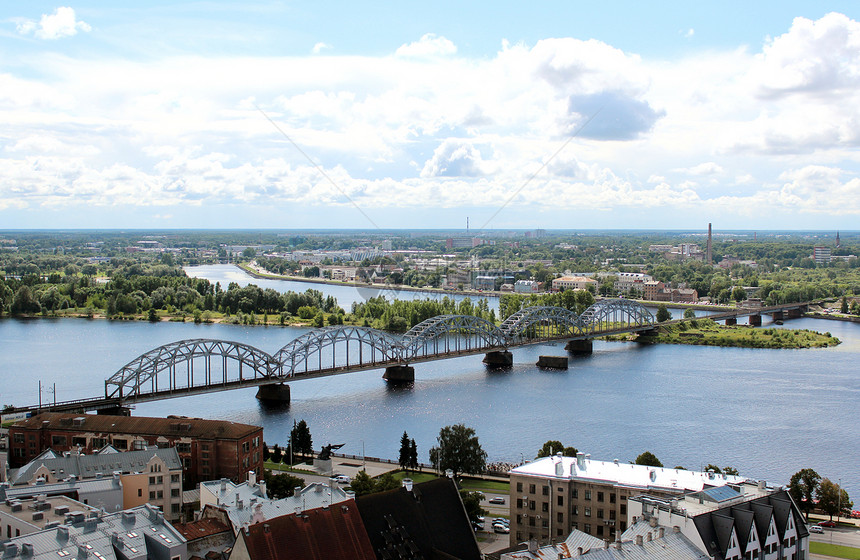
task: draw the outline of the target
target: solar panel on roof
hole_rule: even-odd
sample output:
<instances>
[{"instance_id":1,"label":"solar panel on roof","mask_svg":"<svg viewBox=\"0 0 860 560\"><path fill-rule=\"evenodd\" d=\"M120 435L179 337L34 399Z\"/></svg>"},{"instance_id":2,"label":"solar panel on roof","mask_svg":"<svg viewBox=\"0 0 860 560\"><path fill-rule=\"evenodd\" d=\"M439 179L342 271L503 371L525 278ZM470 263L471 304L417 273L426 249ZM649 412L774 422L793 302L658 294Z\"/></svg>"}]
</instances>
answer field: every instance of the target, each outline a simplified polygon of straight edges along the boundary
<instances>
[{"instance_id":1,"label":"solar panel on roof","mask_svg":"<svg viewBox=\"0 0 860 560\"><path fill-rule=\"evenodd\" d=\"M740 495L737 491L728 486L718 486L703 491L708 497L717 502L721 502L736 498Z\"/></svg>"}]
</instances>

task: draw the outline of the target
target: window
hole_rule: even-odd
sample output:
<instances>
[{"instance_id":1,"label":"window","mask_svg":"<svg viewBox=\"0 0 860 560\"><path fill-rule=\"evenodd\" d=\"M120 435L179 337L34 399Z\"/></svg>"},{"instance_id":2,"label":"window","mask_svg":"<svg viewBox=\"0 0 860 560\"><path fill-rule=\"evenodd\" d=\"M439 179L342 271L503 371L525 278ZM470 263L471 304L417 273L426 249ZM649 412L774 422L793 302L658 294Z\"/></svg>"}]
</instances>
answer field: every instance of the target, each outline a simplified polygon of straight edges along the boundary
<instances>
[{"instance_id":1,"label":"window","mask_svg":"<svg viewBox=\"0 0 860 560\"><path fill-rule=\"evenodd\" d=\"M171 483L179 483L180 481L180 475L178 474L174 474L172 475L171 476Z\"/></svg>"},{"instance_id":2,"label":"window","mask_svg":"<svg viewBox=\"0 0 860 560\"><path fill-rule=\"evenodd\" d=\"M209 444L203 443L205 444L201 444L201 449L204 451L208 451L209 449Z\"/></svg>"},{"instance_id":3,"label":"window","mask_svg":"<svg viewBox=\"0 0 860 560\"><path fill-rule=\"evenodd\" d=\"M536 507L536 502L533 500L532 499L529 503L529 508L531 511L535 511Z\"/></svg>"},{"instance_id":4,"label":"window","mask_svg":"<svg viewBox=\"0 0 860 560\"><path fill-rule=\"evenodd\" d=\"M544 485L542 488L542 495L547 496L549 495L549 487L548 485Z\"/></svg>"},{"instance_id":5,"label":"window","mask_svg":"<svg viewBox=\"0 0 860 560\"><path fill-rule=\"evenodd\" d=\"M191 444L189 443L177 443L175 447L178 453L191 453Z\"/></svg>"},{"instance_id":6,"label":"window","mask_svg":"<svg viewBox=\"0 0 860 560\"><path fill-rule=\"evenodd\" d=\"M547 512L549 511L548 504L547 502L542 502L542 512Z\"/></svg>"},{"instance_id":7,"label":"window","mask_svg":"<svg viewBox=\"0 0 860 560\"><path fill-rule=\"evenodd\" d=\"M155 493L154 491L150 491L149 494L149 498L150 500L154 500L155 498Z\"/></svg>"},{"instance_id":8,"label":"window","mask_svg":"<svg viewBox=\"0 0 860 560\"><path fill-rule=\"evenodd\" d=\"M610 503L616 503L616 494L614 493L610 493L609 495L609 499Z\"/></svg>"},{"instance_id":9,"label":"window","mask_svg":"<svg viewBox=\"0 0 860 560\"><path fill-rule=\"evenodd\" d=\"M242 450L244 453L248 453L250 450L250 442L246 442L248 441L242 443Z\"/></svg>"},{"instance_id":10,"label":"window","mask_svg":"<svg viewBox=\"0 0 860 560\"><path fill-rule=\"evenodd\" d=\"M586 523L585 525L584 523L584 532L588 534L592 533L591 532L591 524Z\"/></svg>"},{"instance_id":11,"label":"window","mask_svg":"<svg viewBox=\"0 0 860 560\"><path fill-rule=\"evenodd\" d=\"M591 500L591 490L585 490L584 497L585 500Z\"/></svg>"},{"instance_id":12,"label":"window","mask_svg":"<svg viewBox=\"0 0 860 560\"><path fill-rule=\"evenodd\" d=\"M23 444L25 439L23 433L15 433L13 437L13 439L14 443L18 443Z\"/></svg>"},{"instance_id":13,"label":"window","mask_svg":"<svg viewBox=\"0 0 860 560\"><path fill-rule=\"evenodd\" d=\"M590 517L591 515L591 508L589 507L585 507L584 510L584 514L586 517Z\"/></svg>"},{"instance_id":14,"label":"window","mask_svg":"<svg viewBox=\"0 0 860 560\"><path fill-rule=\"evenodd\" d=\"M142 450L146 449L146 441L142 440L134 440L133 445L133 449L136 450Z\"/></svg>"},{"instance_id":15,"label":"window","mask_svg":"<svg viewBox=\"0 0 860 560\"><path fill-rule=\"evenodd\" d=\"M140 488L138 488L138 497L142 497L142 489Z\"/></svg>"},{"instance_id":16,"label":"window","mask_svg":"<svg viewBox=\"0 0 860 560\"><path fill-rule=\"evenodd\" d=\"M255 448L259 447L260 441L259 435L258 437L253 438L253 447Z\"/></svg>"},{"instance_id":17,"label":"window","mask_svg":"<svg viewBox=\"0 0 860 560\"><path fill-rule=\"evenodd\" d=\"M253 462L255 463L259 462L260 456L259 452L255 452L253 456Z\"/></svg>"},{"instance_id":18,"label":"window","mask_svg":"<svg viewBox=\"0 0 860 560\"><path fill-rule=\"evenodd\" d=\"M159 485L163 484L163 476L157 476L156 479L156 484L160 484Z\"/></svg>"},{"instance_id":19,"label":"window","mask_svg":"<svg viewBox=\"0 0 860 560\"><path fill-rule=\"evenodd\" d=\"M578 522L574 522L571 524L571 528L577 530L578 530Z\"/></svg>"},{"instance_id":20,"label":"window","mask_svg":"<svg viewBox=\"0 0 860 560\"><path fill-rule=\"evenodd\" d=\"M87 441L86 437L73 437L72 440L72 445L75 446L86 447L87 445Z\"/></svg>"},{"instance_id":21,"label":"window","mask_svg":"<svg viewBox=\"0 0 860 560\"><path fill-rule=\"evenodd\" d=\"M52 445L56 447L61 446L66 446L67 444L67 440L66 436L62 435L56 435L52 436Z\"/></svg>"},{"instance_id":22,"label":"window","mask_svg":"<svg viewBox=\"0 0 860 560\"><path fill-rule=\"evenodd\" d=\"M516 524L518 525L522 523L522 516L521 514L517 514L516 517Z\"/></svg>"},{"instance_id":23,"label":"window","mask_svg":"<svg viewBox=\"0 0 860 560\"><path fill-rule=\"evenodd\" d=\"M178 514L180 511L180 504L175 503L171 505L171 513L176 514Z\"/></svg>"},{"instance_id":24,"label":"window","mask_svg":"<svg viewBox=\"0 0 860 560\"><path fill-rule=\"evenodd\" d=\"M578 489L574 488L573 488L571 492L571 495L572 499L577 499L578 497Z\"/></svg>"},{"instance_id":25,"label":"window","mask_svg":"<svg viewBox=\"0 0 860 560\"><path fill-rule=\"evenodd\" d=\"M522 509L523 505L523 502L521 498L517 498L516 503L516 508L518 509Z\"/></svg>"},{"instance_id":26,"label":"window","mask_svg":"<svg viewBox=\"0 0 860 560\"><path fill-rule=\"evenodd\" d=\"M560 523L562 523L564 517L562 512L558 512L557 515L557 521Z\"/></svg>"},{"instance_id":27,"label":"window","mask_svg":"<svg viewBox=\"0 0 860 560\"><path fill-rule=\"evenodd\" d=\"M523 486L522 482L517 482L516 484L516 488L517 492L522 492L523 488Z\"/></svg>"},{"instance_id":28,"label":"window","mask_svg":"<svg viewBox=\"0 0 860 560\"><path fill-rule=\"evenodd\" d=\"M156 480L154 476L150 476L149 479L149 485L154 485L156 484Z\"/></svg>"},{"instance_id":29,"label":"window","mask_svg":"<svg viewBox=\"0 0 860 560\"><path fill-rule=\"evenodd\" d=\"M530 484L529 487L529 493L531 494L535 494L536 490L536 488L535 484Z\"/></svg>"},{"instance_id":30,"label":"window","mask_svg":"<svg viewBox=\"0 0 860 560\"><path fill-rule=\"evenodd\" d=\"M603 536L604 532L604 526L602 525L598 525L596 526L597 536Z\"/></svg>"},{"instance_id":31,"label":"window","mask_svg":"<svg viewBox=\"0 0 860 560\"><path fill-rule=\"evenodd\" d=\"M597 492L597 501L599 502L603 502L604 500L604 492Z\"/></svg>"},{"instance_id":32,"label":"window","mask_svg":"<svg viewBox=\"0 0 860 560\"><path fill-rule=\"evenodd\" d=\"M564 497L562 496L557 496L557 505L559 506L563 506L564 504Z\"/></svg>"},{"instance_id":33,"label":"window","mask_svg":"<svg viewBox=\"0 0 860 560\"><path fill-rule=\"evenodd\" d=\"M13 449L13 456L17 457L22 458L25 456L25 450L21 448L17 448Z\"/></svg>"},{"instance_id":34,"label":"window","mask_svg":"<svg viewBox=\"0 0 860 560\"><path fill-rule=\"evenodd\" d=\"M156 498L159 499L163 499L163 492L162 490L158 490L156 494Z\"/></svg>"},{"instance_id":35,"label":"window","mask_svg":"<svg viewBox=\"0 0 860 560\"><path fill-rule=\"evenodd\" d=\"M178 498L180 495L180 490L176 488L175 488L171 490L171 497L176 498Z\"/></svg>"},{"instance_id":36,"label":"window","mask_svg":"<svg viewBox=\"0 0 860 560\"><path fill-rule=\"evenodd\" d=\"M112 444L116 449L121 450L127 450L128 448L128 441L125 439L118 439L116 438L112 440Z\"/></svg>"},{"instance_id":37,"label":"window","mask_svg":"<svg viewBox=\"0 0 860 560\"><path fill-rule=\"evenodd\" d=\"M202 458L207 459L209 458L209 453L207 452L203 452L202 454Z\"/></svg>"},{"instance_id":38,"label":"window","mask_svg":"<svg viewBox=\"0 0 860 560\"><path fill-rule=\"evenodd\" d=\"M532 516L530 517L529 518L529 526L534 527L535 525L535 518L536 517Z\"/></svg>"},{"instance_id":39,"label":"window","mask_svg":"<svg viewBox=\"0 0 860 560\"><path fill-rule=\"evenodd\" d=\"M627 511L626 504L621 504L619 507L619 511L621 515L626 515Z\"/></svg>"},{"instance_id":40,"label":"window","mask_svg":"<svg viewBox=\"0 0 860 560\"><path fill-rule=\"evenodd\" d=\"M191 459L188 457L183 457L182 460L183 469L187 470L191 468Z\"/></svg>"},{"instance_id":41,"label":"window","mask_svg":"<svg viewBox=\"0 0 860 560\"><path fill-rule=\"evenodd\" d=\"M604 517L604 510L602 509L598 509L597 512L597 517L601 519L605 518Z\"/></svg>"},{"instance_id":42,"label":"window","mask_svg":"<svg viewBox=\"0 0 860 560\"><path fill-rule=\"evenodd\" d=\"M107 445L107 440L104 438L92 438L91 441L91 445L93 449L100 449Z\"/></svg>"},{"instance_id":43,"label":"window","mask_svg":"<svg viewBox=\"0 0 860 560\"><path fill-rule=\"evenodd\" d=\"M609 519L611 520L615 520L616 518L616 514L615 510L609 510Z\"/></svg>"},{"instance_id":44,"label":"window","mask_svg":"<svg viewBox=\"0 0 860 560\"><path fill-rule=\"evenodd\" d=\"M573 505L572 508L571 513L573 516L577 516L578 514L578 507L577 505Z\"/></svg>"},{"instance_id":45,"label":"window","mask_svg":"<svg viewBox=\"0 0 860 560\"><path fill-rule=\"evenodd\" d=\"M620 521L620 529L622 532L626 530L626 521Z\"/></svg>"}]
</instances>

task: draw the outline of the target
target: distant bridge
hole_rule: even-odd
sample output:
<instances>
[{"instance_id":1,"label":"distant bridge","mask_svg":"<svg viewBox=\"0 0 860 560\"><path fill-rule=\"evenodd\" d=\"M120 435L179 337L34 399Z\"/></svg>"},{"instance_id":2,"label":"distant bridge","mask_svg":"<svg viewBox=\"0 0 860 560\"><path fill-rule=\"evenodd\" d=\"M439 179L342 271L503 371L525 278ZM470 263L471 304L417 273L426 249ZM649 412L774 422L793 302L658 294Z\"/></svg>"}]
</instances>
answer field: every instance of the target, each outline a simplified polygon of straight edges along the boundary
<instances>
[{"instance_id":1,"label":"distant bridge","mask_svg":"<svg viewBox=\"0 0 860 560\"><path fill-rule=\"evenodd\" d=\"M414 380L414 370L409 364L469 355L486 354L485 362L491 365L511 365L510 348L554 340L585 341L589 347L591 338L612 334L654 330L654 316L638 302L625 299L602 299L579 315L565 308L541 306L525 308L507 318L500 326L478 317L463 315L441 315L422 321L401 336L368 327L338 326L314 329L289 342L273 354L244 343L206 339L182 340L154 348L129 362L106 380L104 396L42 405L41 409L54 411L119 409L132 404L253 386L260 386L259 397L272 400L289 400L289 387L285 382L386 367L385 378L394 381ZM19 411L40 409L34 406L15 408Z\"/></svg>"}]
</instances>

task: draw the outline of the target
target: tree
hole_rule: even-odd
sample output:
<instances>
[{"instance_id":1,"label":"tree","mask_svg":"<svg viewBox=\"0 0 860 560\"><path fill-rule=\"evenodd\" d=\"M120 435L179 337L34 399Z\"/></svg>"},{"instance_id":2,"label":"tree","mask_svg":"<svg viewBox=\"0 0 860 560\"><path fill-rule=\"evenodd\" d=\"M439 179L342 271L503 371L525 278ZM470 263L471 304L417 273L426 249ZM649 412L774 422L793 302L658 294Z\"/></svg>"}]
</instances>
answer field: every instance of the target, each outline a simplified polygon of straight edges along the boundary
<instances>
[{"instance_id":1,"label":"tree","mask_svg":"<svg viewBox=\"0 0 860 560\"><path fill-rule=\"evenodd\" d=\"M809 513L814 507L813 497L817 492L821 477L817 472L810 468L806 468L797 472L791 477L788 488L789 493L799 508L805 512L807 523L809 519Z\"/></svg>"},{"instance_id":2,"label":"tree","mask_svg":"<svg viewBox=\"0 0 860 560\"><path fill-rule=\"evenodd\" d=\"M685 319L695 319L696 317L695 311L691 308L687 308L684 312L683 317Z\"/></svg>"},{"instance_id":3,"label":"tree","mask_svg":"<svg viewBox=\"0 0 860 560\"><path fill-rule=\"evenodd\" d=\"M399 464L402 469L407 470L409 466L410 452L410 440L406 431L404 431L400 441L399 460Z\"/></svg>"},{"instance_id":4,"label":"tree","mask_svg":"<svg viewBox=\"0 0 860 560\"><path fill-rule=\"evenodd\" d=\"M283 453L278 444L275 444L271 457L272 463L278 464L282 462L283 457Z\"/></svg>"},{"instance_id":5,"label":"tree","mask_svg":"<svg viewBox=\"0 0 860 560\"><path fill-rule=\"evenodd\" d=\"M849 303L848 305L847 299L845 295L844 294L841 300L841 313L846 314L848 314L849 310Z\"/></svg>"},{"instance_id":6,"label":"tree","mask_svg":"<svg viewBox=\"0 0 860 560\"><path fill-rule=\"evenodd\" d=\"M301 420L297 423L294 422L294 427L291 431L290 442L293 448L293 452L304 454L312 454L313 450L312 437L306 422Z\"/></svg>"},{"instance_id":7,"label":"tree","mask_svg":"<svg viewBox=\"0 0 860 560\"><path fill-rule=\"evenodd\" d=\"M730 466L727 466L723 467L723 474L736 476L739 475L739 471L735 468Z\"/></svg>"},{"instance_id":8,"label":"tree","mask_svg":"<svg viewBox=\"0 0 860 560\"><path fill-rule=\"evenodd\" d=\"M29 286L23 284L16 292L12 301L10 311L12 315L29 314L35 314L41 312L41 306L38 301L34 296Z\"/></svg>"},{"instance_id":9,"label":"tree","mask_svg":"<svg viewBox=\"0 0 860 560\"><path fill-rule=\"evenodd\" d=\"M414 471L419 469L418 455L417 446L415 440L411 439L410 443L409 456L409 468Z\"/></svg>"},{"instance_id":10,"label":"tree","mask_svg":"<svg viewBox=\"0 0 860 560\"><path fill-rule=\"evenodd\" d=\"M268 446L264 441L263 444L263 460L267 462L270 458L271 454Z\"/></svg>"},{"instance_id":11,"label":"tree","mask_svg":"<svg viewBox=\"0 0 860 560\"><path fill-rule=\"evenodd\" d=\"M353 478L350 486L355 493L356 497L372 493L373 492L374 484L373 479L364 470L360 470Z\"/></svg>"},{"instance_id":12,"label":"tree","mask_svg":"<svg viewBox=\"0 0 860 560\"><path fill-rule=\"evenodd\" d=\"M732 292L731 298L738 302L742 301L746 299L746 292L743 287L739 286L735 286Z\"/></svg>"},{"instance_id":13,"label":"tree","mask_svg":"<svg viewBox=\"0 0 860 560\"><path fill-rule=\"evenodd\" d=\"M485 515L488 512L481 507L481 502L483 499L483 493L479 491L460 490L460 496L470 521L473 523L478 523L478 517Z\"/></svg>"},{"instance_id":14,"label":"tree","mask_svg":"<svg viewBox=\"0 0 860 560\"><path fill-rule=\"evenodd\" d=\"M267 493L269 498L274 499L280 499L293 496L295 487L303 487L306 480L287 473L274 474L270 471L264 470L263 476L263 480L266 484Z\"/></svg>"},{"instance_id":15,"label":"tree","mask_svg":"<svg viewBox=\"0 0 860 560\"><path fill-rule=\"evenodd\" d=\"M850 500L848 493L837 484L833 482L828 478L824 478L820 483L817 490L818 503L818 507L830 516L831 521L834 515L840 515L846 510L850 513L853 504Z\"/></svg>"},{"instance_id":16,"label":"tree","mask_svg":"<svg viewBox=\"0 0 860 560\"><path fill-rule=\"evenodd\" d=\"M717 466L713 464L709 464L704 468L705 472L707 472L711 470L716 474L721 474L722 470Z\"/></svg>"},{"instance_id":17,"label":"tree","mask_svg":"<svg viewBox=\"0 0 860 560\"><path fill-rule=\"evenodd\" d=\"M485 471L487 454L481 447L474 430L461 424L443 427L440 431L437 441L438 445L430 449L429 454L431 463L437 470L442 471L449 469L453 471L455 477L461 473L479 474Z\"/></svg>"},{"instance_id":18,"label":"tree","mask_svg":"<svg viewBox=\"0 0 860 560\"><path fill-rule=\"evenodd\" d=\"M671 319L671 314L668 310L665 304L660 304L657 313L656 318L658 322L663 322L667 321Z\"/></svg>"},{"instance_id":19,"label":"tree","mask_svg":"<svg viewBox=\"0 0 860 560\"><path fill-rule=\"evenodd\" d=\"M640 465L650 466L657 467L663 467L662 463L653 453L649 451L645 451L638 456L635 461L635 464Z\"/></svg>"},{"instance_id":20,"label":"tree","mask_svg":"<svg viewBox=\"0 0 860 560\"><path fill-rule=\"evenodd\" d=\"M548 440L537 453L536 458L546 457L554 455L560 452L565 456L571 457L575 457L578 451L575 447L565 447L560 441L554 440Z\"/></svg>"}]
</instances>

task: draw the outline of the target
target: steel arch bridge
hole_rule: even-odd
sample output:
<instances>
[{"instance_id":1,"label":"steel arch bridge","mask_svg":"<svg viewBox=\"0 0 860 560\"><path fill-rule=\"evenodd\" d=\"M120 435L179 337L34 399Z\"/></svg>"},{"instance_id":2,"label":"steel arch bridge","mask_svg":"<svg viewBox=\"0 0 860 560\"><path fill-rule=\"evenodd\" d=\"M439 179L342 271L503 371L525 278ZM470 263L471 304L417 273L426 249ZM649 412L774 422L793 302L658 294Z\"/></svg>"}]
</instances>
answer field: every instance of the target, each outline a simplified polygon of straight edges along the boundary
<instances>
[{"instance_id":1,"label":"steel arch bridge","mask_svg":"<svg viewBox=\"0 0 860 560\"><path fill-rule=\"evenodd\" d=\"M122 367L105 382L105 400L136 402L242 387L273 384L291 380L397 365L500 350L555 339L585 339L612 333L652 329L655 322L653 315L638 302L624 299L605 299L595 303L580 315L564 308L543 306L527 307L513 314L498 326L482 318L462 315L443 315L424 320L401 336L366 327L342 326L315 329L289 342L272 355L247 344L219 340L197 339L178 341L150 350ZM202 360L202 367L193 367Z\"/></svg>"}]
</instances>

